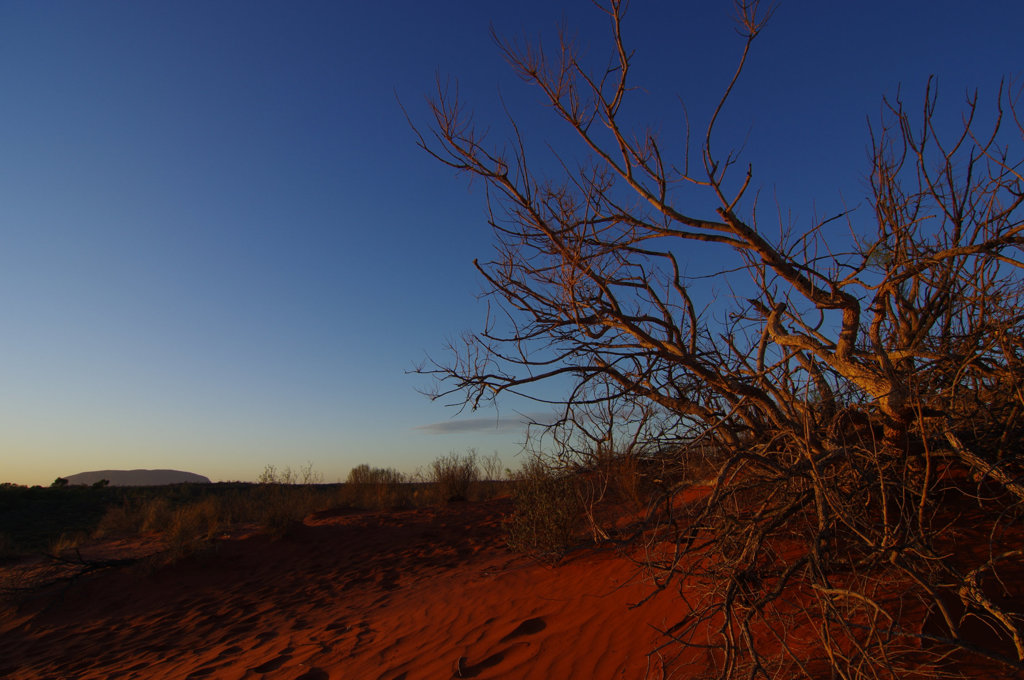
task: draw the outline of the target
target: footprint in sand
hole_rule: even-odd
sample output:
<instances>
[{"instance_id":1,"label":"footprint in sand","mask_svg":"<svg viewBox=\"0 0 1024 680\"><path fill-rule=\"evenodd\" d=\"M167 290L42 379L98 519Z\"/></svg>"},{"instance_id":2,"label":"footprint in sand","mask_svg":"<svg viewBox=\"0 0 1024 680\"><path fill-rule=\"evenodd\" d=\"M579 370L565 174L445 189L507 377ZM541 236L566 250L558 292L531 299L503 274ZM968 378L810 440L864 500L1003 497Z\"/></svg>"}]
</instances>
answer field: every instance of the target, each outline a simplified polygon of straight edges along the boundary
<instances>
[{"instance_id":1,"label":"footprint in sand","mask_svg":"<svg viewBox=\"0 0 1024 680\"><path fill-rule=\"evenodd\" d=\"M455 678L470 678L475 677L485 670L499 664L504 660L509 649L525 643L518 643L503 650L500 650L473 664L469 663L468 657L461 657L456 661ZM507 643L521 637L536 634L544 630L547 624L543 617L534 617L523 621L512 631L500 639L499 644Z\"/></svg>"},{"instance_id":2,"label":"footprint in sand","mask_svg":"<svg viewBox=\"0 0 1024 680\"><path fill-rule=\"evenodd\" d=\"M536 617L525 620L515 629L500 640L503 643L515 638L538 633L546 628L546 623L543 617Z\"/></svg>"},{"instance_id":3,"label":"footprint in sand","mask_svg":"<svg viewBox=\"0 0 1024 680\"><path fill-rule=\"evenodd\" d=\"M498 652L487 657L481 661L475 664L469 664L467 657L460 657L456 665L456 670L455 677L460 678L472 678L477 676L481 672L486 669L497 665L504 660L505 652Z\"/></svg>"},{"instance_id":4,"label":"footprint in sand","mask_svg":"<svg viewBox=\"0 0 1024 680\"><path fill-rule=\"evenodd\" d=\"M297 677L295 680L330 680L329 674L325 671L319 668L313 667L308 671Z\"/></svg>"}]
</instances>

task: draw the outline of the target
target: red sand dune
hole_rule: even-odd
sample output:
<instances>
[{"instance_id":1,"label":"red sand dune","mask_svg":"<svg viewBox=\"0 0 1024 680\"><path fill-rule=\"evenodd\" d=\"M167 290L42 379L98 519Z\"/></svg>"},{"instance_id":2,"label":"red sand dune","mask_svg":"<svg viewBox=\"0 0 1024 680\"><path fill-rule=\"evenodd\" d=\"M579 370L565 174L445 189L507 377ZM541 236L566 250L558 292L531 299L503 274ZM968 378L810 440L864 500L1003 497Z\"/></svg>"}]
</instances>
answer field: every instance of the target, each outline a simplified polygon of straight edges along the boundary
<instances>
[{"instance_id":1,"label":"red sand dune","mask_svg":"<svg viewBox=\"0 0 1024 680\"><path fill-rule=\"evenodd\" d=\"M664 640L652 626L667 626L679 619L679 598L667 592L636 608L629 608L652 591L631 562L610 552L586 552L554 568L507 551L499 523L511 509L507 499L493 501L393 513L324 514L311 517L282 540L256 535L219 541L215 550L159 569L136 566L97 573L66 588L51 587L0 612L0 676L14 680L44 678L194 678L315 680L453 678L659 678L664 676L658 657L647 653ZM673 677L689 677L700 665L676 672Z\"/></svg>"}]
</instances>

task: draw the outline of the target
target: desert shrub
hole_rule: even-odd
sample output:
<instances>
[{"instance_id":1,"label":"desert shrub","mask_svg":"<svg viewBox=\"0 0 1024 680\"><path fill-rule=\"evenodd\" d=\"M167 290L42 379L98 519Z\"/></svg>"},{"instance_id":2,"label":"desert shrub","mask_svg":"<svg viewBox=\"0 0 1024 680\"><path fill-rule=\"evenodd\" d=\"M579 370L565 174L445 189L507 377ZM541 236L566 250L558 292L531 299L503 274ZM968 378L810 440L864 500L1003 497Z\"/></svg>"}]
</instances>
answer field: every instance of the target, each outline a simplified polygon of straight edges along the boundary
<instances>
[{"instance_id":1,"label":"desert shrub","mask_svg":"<svg viewBox=\"0 0 1024 680\"><path fill-rule=\"evenodd\" d=\"M174 512L168 499L162 496L151 499L143 503L139 511L140 519L139 529L144 532L165 531L170 527L174 516Z\"/></svg>"},{"instance_id":2,"label":"desert shrub","mask_svg":"<svg viewBox=\"0 0 1024 680\"><path fill-rule=\"evenodd\" d=\"M264 470L257 479L257 483L262 484L294 484L298 483L298 475L288 466L280 470L272 464L265 465Z\"/></svg>"},{"instance_id":3,"label":"desert shrub","mask_svg":"<svg viewBox=\"0 0 1024 680\"><path fill-rule=\"evenodd\" d=\"M198 493L189 488L167 487L153 490L139 491L123 499L121 503L110 505L95 527L93 535L98 538L109 536L124 536L142 533L167 533L175 531L175 524L181 524L180 513L197 512L188 508L205 504L217 504L217 510L220 514L220 502L218 498L207 493ZM229 520L221 518L221 522L225 523Z\"/></svg>"},{"instance_id":4,"label":"desert shrub","mask_svg":"<svg viewBox=\"0 0 1024 680\"><path fill-rule=\"evenodd\" d=\"M166 534L168 542L173 545L194 543L212 538L221 526L220 509L218 499L212 496L180 507L173 512Z\"/></svg>"},{"instance_id":5,"label":"desert shrub","mask_svg":"<svg viewBox=\"0 0 1024 680\"><path fill-rule=\"evenodd\" d=\"M57 557L61 557L79 548L87 536L81 532L70 532L68 533L63 533L55 540L51 543L48 550L48 554Z\"/></svg>"},{"instance_id":6,"label":"desert shrub","mask_svg":"<svg viewBox=\"0 0 1024 680\"><path fill-rule=\"evenodd\" d=\"M470 450L465 454L461 455L453 452L445 456L435 459L431 464L428 471L428 480L434 484L437 495L441 502L450 502L467 500L474 484L479 478L479 469L477 463L477 455L474 450Z\"/></svg>"},{"instance_id":7,"label":"desert shrub","mask_svg":"<svg viewBox=\"0 0 1024 680\"><path fill-rule=\"evenodd\" d=\"M263 471L257 479L258 484L313 485L323 483L323 474L314 470L312 462L308 461L296 471L289 466L279 469L271 464L266 465Z\"/></svg>"},{"instance_id":8,"label":"desert shrub","mask_svg":"<svg viewBox=\"0 0 1024 680\"><path fill-rule=\"evenodd\" d=\"M395 485L405 483L407 480L405 475L398 471L392 468L378 468L363 464L351 470L347 479L348 484L369 486L386 485Z\"/></svg>"},{"instance_id":9,"label":"desert shrub","mask_svg":"<svg viewBox=\"0 0 1024 680\"><path fill-rule=\"evenodd\" d=\"M0 488L0 533L6 534L19 554L45 553L53 542L59 538L62 533L91 532L110 506L120 504L125 494L124 489L114 488L92 489L88 487L21 487L10 485Z\"/></svg>"},{"instance_id":10,"label":"desert shrub","mask_svg":"<svg viewBox=\"0 0 1024 680\"><path fill-rule=\"evenodd\" d=\"M310 462L296 472L287 466L281 471L273 465L267 465L259 477L257 486L253 488L248 504L240 504L239 514L247 516L248 520L258 522L275 534L283 535L291 525L302 520L310 513L325 509L336 502L335 490L322 487L322 474L314 471Z\"/></svg>"},{"instance_id":11,"label":"desert shrub","mask_svg":"<svg viewBox=\"0 0 1024 680\"><path fill-rule=\"evenodd\" d=\"M358 507L379 509L395 507L404 504L407 494L403 492L403 486L407 481L406 477L400 472L392 468L380 468L372 467L366 464L362 464L353 468L348 475L345 492L347 501Z\"/></svg>"},{"instance_id":12,"label":"desert shrub","mask_svg":"<svg viewBox=\"0 0 1024 680\"><path fill-rule=\"evenodd\" d=\"M137 509L127 502L109 506L98 522L94 531L94 536L98 538L133 534L139 531L141 524L141 516Z\"/></svg>"},{"instance_id":13,"label":"desert shrub","mask_svg":"<svg viewBox=\"0 0 1024 680\"><path fill-rule=\"evenodd\" d=\"M642 508L652 496L652 491L649 484L645 478L641 460L635 456L628 455L612 456L601 462L600 473L605 481L613 499L626 504L635 510Z\"/></svg>"},{"instance_id":14,"label":"desert shrub","mask_svg":"<svg viewBox=\"0 0 1024 680\"><path fill-rule=\"evenodd\" d=\"M220 499L214 496L207 496L198 500L184 504L173 510L169 523L164 533L166 548L160 559L164 562L172 562L208 548L213 540L226 524L223 518Z\"/></svg>"},{"instance_id":15,"label":"desert shrub","mask_svg":"<svg viewBox=\"0 0 1024 680\"><path fill-rule=\"evenodd\" d=\"M291 526L301 521L311 513L326 509L336 503L336 491L332 488L325 488L314 485L299 485L270 484L253 487L251 501L253 505L248 512L252 514L252 520L262 525L273 534L279 536L286 534Z\"/></svg>"},{"instance_id":16,"label":"desert shrub","mask_svg":"<svg viewBox=\"0 0 1024 680\"><path fill-rule=\"evenodd\" d=\"M498 453L494 452L491 456L485 456L480 458L480 468L482 472L482 478L485 480L496 481L500 481L504 479L506 475L506 470Z\"/></svg>"},{"instance_id":17,"label":"desert shrub","mask_svg":"<svg viewBox=\"0 0 1024 680\"><path fill-rule=\"evenodd\" d=\"M480 478L475 485L475 496L479 499L488 499L497 496L508 486L505 480L506 472L501 459L497 452L489 456L484 456L479 459Z\"/></svg>"},{"instance_id":18,"label":"desert shrub","mask_svg":"<svg viewBox=\"0 0 1024 680\"><path fill-rule=\"evenodd\" d=\"M958 664L1000 663L999 678L1024 669L1024 639L1018 602L979 585L986 574L1008 591L996 568L1020 567L1019 539L1008 528L1024 507L1024 270L1023 122L1019 84L1001 84L994 100L982 104L973 92L959 113L939 111L936 83L925 85L923 107L907 107L898 91L871 125L864 207L798 221L780 203L777 221L760 208L757 174L731 140L716 143L753 42L774 12L778 3L737 0L735 16L743 44L738 66L693 147L676 132L658 136L659 120L645 120L633 50L620 31L627 2L612 0L599 8L611 18L606 62L561 32L558 44L498 39L503 56L566 124L564 138L512 117L507 140L473 115L455 88L440 87L429 106L433 125L416 131L419 144L444 165L482 180L497 255L479 263L491 308L482 327L451 344L448 361L426 361L419 371L438 380L429 393L474 408L510 394L560 405L555 423L536 428L557 442L579 436L598 443L621 435L647 445L680 444L679 476L715 484L696 504L695 522L681 527L673 510L687 496L682 485L667 486L642 541L669 550L647 562L662 589L674 578L700 596L681 602L680 619L667 627L672 638L715 660L716 677L960 677ZM692 470L688 459L708 447L723 461L717 469ZM544 144L564 163L556 173L525 150ZM949 502L953 485L977 507L967 516ZM936 615L937 628L921 630L918 611ZM820 625L820 641L808 643L806 632Z\"/></svg>"},{"instance_id":19,"label":"desert shrub","mask_svg":"<svg viewBox=\"0 0 1024 680\"><path fill-rule=\"evenodd\" d=\"M515 511L506 527L508 546L514 550L528 553L550 560L557 560L573 542L582 523L583 509L579 494L577 479L573 474L555 469L539 458L533 458L525 463L521 469L513 475L513 496Z\"/></svg>"},{"instance_id":20,"label":"desert shrub","mask_svg":"<svg viewBox=\"0 0 1024 680\"><path fill-rule=\"evenodd\" d=\"M219 496L221 517L224 525L235 525L249 523L260 523L262 509L256 498L253 488L248 486L243 488L235 489L230 492Z\"/></svg>"},{"instance_id":21,"label":"desert shrub","mask_svg":"<svg viewBox=\"0 0 1024 680\"><path fill-rule=\"evenodd\" d=\"M276 486L255 489L254 499L259 505L259 515L258 522L273 533L279 535L285 533L291 524L301 519L305 514L304 510L299 508L295 501L298 500L288 488Z\"/></svg>"},{"instance_id":22,"label":"desert shrub","mask_svg":"<svg viewBox=\"0 0 1024 680\"><path fill-rule=\"evenodd\" d=\"M307 461L305 465L300 466L298 474L298 483L305 485L314 485L323 483L323 474L318 471L314 470L313 465L311 461Z\"/></svg>"}]
</instances>

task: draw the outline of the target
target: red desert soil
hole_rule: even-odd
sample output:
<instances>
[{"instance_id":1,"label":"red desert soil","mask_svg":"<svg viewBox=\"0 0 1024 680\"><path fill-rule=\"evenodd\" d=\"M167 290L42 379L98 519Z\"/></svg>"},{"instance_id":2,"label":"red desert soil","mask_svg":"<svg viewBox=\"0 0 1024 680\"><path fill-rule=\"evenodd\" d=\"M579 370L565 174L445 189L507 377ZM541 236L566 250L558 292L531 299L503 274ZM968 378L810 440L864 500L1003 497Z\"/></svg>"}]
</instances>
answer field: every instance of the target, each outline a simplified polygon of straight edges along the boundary
<instances>
[{"instance_id":1,"label":"red desert soil","mask_svg":"<svg viewBox=\"0 0 1024 680\"><path fill-rule=\"evenodd\" d=\"M0 610L0 677L19 679L54 678L182 678L321 680L357 679L412 680L423 678L662 678L658 657L647 654L663 640L652 626L664 627L678 620L680 601L667 592L637 608L629 608L651 592L633 564L611 552L586 552L554 568L506 550L500 522L512 509L507 498L492 501L400 512L313 515L282 540L256 535L219 541L215 550L162 568L135 566L110 570L79 579L67 588L52 586ZM688 677L700 668L692 667L674 677Z\"/></svg>"}]
</instances>

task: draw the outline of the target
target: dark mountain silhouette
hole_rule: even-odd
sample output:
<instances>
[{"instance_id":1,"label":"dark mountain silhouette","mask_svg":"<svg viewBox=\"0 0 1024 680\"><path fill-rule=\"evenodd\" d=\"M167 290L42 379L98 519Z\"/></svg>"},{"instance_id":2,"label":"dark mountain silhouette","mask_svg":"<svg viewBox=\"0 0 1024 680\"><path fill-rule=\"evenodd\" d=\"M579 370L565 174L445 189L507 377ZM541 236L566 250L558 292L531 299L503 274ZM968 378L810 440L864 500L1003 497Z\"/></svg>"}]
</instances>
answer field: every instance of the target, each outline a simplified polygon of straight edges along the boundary
<instances>
[{"instance_id":1,"label":"dark mountain silhouette","mask_svg":"<svg viewBox=\"0 0 1024 680\"><path fill-rule=\"evenodd\" d=\"M111 486L151 486L184 483L211 483L207 477L189 472L163 469L159 470L152 470L139 469L135 470L107 470L83 472L65 477L70 485L91 485L106 478Z\"/></svg>"}]
</instances>

